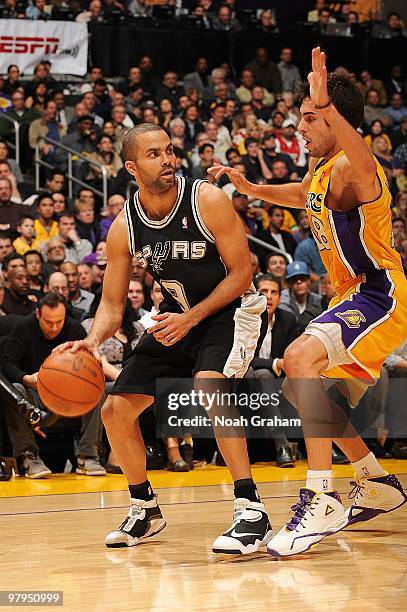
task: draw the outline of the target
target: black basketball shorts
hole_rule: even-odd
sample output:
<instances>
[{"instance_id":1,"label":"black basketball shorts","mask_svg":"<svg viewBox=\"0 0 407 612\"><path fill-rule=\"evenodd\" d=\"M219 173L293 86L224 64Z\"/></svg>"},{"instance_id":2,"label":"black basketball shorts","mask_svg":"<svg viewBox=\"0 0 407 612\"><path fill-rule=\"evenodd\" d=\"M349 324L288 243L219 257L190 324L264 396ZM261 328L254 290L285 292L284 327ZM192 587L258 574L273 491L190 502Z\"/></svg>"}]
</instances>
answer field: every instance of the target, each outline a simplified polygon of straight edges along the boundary
<instances>
[{"instance_id":1,"label":"black basketball shorts","mask_svg":"<svg viewBox=\"0 0 407 612\"><path fill-rule=\"evenodd\" d=\"M189 332L187 336L172 346L168 347L157 341L154 336L145 332L141 339L125 362L120 374L109 393L113 394L142 394L155 396L156 380L160 378L190 378L200 371L213 371L221 373L227 378L243 378L255 354L257 347L263 339L267 326L266 297L260 294L252 293L244 296L232 307L228 307L203 321Z\"/></svg>"}]
</instances>

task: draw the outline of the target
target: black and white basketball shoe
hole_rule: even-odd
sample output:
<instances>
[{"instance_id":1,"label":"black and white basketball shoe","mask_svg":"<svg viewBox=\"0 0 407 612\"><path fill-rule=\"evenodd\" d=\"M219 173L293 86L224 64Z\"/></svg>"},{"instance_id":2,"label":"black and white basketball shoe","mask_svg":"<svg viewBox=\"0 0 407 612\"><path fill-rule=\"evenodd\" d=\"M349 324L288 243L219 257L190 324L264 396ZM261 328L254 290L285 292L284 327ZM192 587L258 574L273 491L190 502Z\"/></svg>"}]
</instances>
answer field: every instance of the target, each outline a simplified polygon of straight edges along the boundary
<instances>
[{"instance_id":1,"label":"black and white basketball shoe","mask_svg":"<svg viewBox=\"0 0 407 612\"><path fill-rule=\"evenodd\" d=\"M106 546L112 548L135 546L144 540L160 532L166 526L166 522L163 517L155 496L152 500L148 501L131 498L131 504L129 512L122 524L115 530L108 534L105 540Z\"/></svg>"},{"instance_id":2,"label":"black and white basketball shoe","mask_svg":"<svg viewBox=\"0 0 407 612\"><path fill-rule=\"evenodd\" d=\"M213 553L234 554L249 554L258 551L262 546L266 546L268 542L273 536L272 530L264 504L260 502L253 502L244 498L237 498L234 502L234 508L233 521L231 527L215 540L212 546Z\"/></svg>"}]
</instances>

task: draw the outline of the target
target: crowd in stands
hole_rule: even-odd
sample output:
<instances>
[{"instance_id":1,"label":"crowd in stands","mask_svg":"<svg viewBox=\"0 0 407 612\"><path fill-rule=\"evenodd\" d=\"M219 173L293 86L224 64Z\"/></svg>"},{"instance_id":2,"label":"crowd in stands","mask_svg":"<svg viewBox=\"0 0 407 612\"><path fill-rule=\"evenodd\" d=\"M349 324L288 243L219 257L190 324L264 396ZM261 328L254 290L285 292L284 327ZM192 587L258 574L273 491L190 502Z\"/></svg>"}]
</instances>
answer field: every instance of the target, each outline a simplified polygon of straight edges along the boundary
<instances>
[{"instance_id":1,"label":"crowd in stands","mask_svg":"<svg viewBox=\"0 0 407 612\"><path fill-rule=\"evenodd\" d=\"M21 472L35 479L51 473L44 460L52 439L72 440L65 454L80 474L97 475L120 470L111 454L99 450L108 447L100 418L100 406L78 421L59 419L45 431L40 427L34 431L3 396L6 385L11 383L33 405L45 411L36 391L37 373L43 359L62 341L86 336L100 299L106 262L106 239L110 226L124 206L125 200L137 187L122 165L121 143L127 130L144 121L165 127L175 147L177 176L215 181L206 170L215 163L229 164L257 184L281 184L301 181L307 170L307 153L299 131L299 95L303 78L288 47L280 49L279 57L272 57L262 46L235 81L229 65L210 66L206 57L197 58L194 71L181 75L171 69L159 75L150 56L142 56L120 82L109 82L98 65L91 67L75 103L67 104L63 88L48 61L38 64L31 79L24 78L14 64L0 81L0 94L11 102L3 112L20 124L20 161L13 158L14 126L0 114L0 345L3 386L0 390L3 409L0 413L0 455L16 456ZM295 211L250 198L237 192L225 176L216 185L228 195L247 232L256 284L268 299L269 327L268 334L248 374L261 380L284 376L284 350L328 304L334 292L324 268L305 211ZM407 80L399 65L394 65L383 81L367 70L355 75L351 66L336 68L354 80L365 100L365 118L359 132L384 168L393 197L393 239L407 272ZM101 354L108 387L115 380L122 364L152 320L162 298L159 286L135 263L122 328L101 346ZM167 439L168 468L179 472L193 468L192 441L187 434L184 440ZM406 342L385 362L383 377L406 377L407 368L407 346ZM295 456L283 430L274 436L275 456L271 444L269 457L276 456L278 466L294 465ZM66 157L47 138L85 156L74 159L73 174L89 186L74 185L72 197L68 196ZM383 455L407 458L407 446L404 440L380 447ZM89 163L90 158L101 163L108 171L108 196L105 207L100 196L101 170ZM34 148L49 167L41 169L41 189L34 187ZM47 5L41 0L27 8L27 18L41 18ZM318 1L308 20L320 20L326 8ZM230 11L231 1L217 10L217 20ZM200 0L198 7L210 12L211 1ZM139 0L127 6L131 10L145 5ZM19 4L11 1L4 3L13 11ZM99 0L91 0L89 12L93 11ZM335 449L336 461L345 460ZM120 8L118 1L104 3ZM250 240L251 236L261 240L263 245Z\"/></svg>"}]
</instances>

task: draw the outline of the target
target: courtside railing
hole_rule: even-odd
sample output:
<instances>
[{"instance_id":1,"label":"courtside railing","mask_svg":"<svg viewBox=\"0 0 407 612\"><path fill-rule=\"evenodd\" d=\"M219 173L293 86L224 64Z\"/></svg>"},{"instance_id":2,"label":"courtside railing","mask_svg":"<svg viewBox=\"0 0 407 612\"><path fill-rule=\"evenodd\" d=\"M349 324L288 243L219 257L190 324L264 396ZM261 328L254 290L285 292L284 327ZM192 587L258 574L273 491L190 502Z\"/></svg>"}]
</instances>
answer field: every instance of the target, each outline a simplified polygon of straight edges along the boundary
<instances>
[{"instance_id":1,"label":"courtside railing","mask_svg":"<svg viewBox=\"0 0 407 612\"><path fill-rule=\"evenodd\" d=\"M20 165L20 138L19 140L20 125L17 121L8 116L6 113L1 113L0 117L13 124L14 128L14 136L15 140L14 143L6 140L7 145L13 150L15 151L15 159L17 164Z\"/></svg>"},{"instance_id":2,"label":"courtside railing","mask_svg":"<svg viewBox=\"0 0 407 612\"><path fill-rule=\"evenodd\" d=\"M51 144L54 148L62 151L66 154L67 164L67 170L64 174L68 182L68 196L71 200L73 196L73 183L77 184L84 188L88 189L103 198L103 209L107 210L107 197L108 193L107 186L107 171L105 166L99 162L78 152L71 148L49 137L45 137L45 142ZM82 180L73 175L73 168L74 158L83 160L85 162L100 169L102 174L102 192L92 184ZM52 170L57 168L57 165L53 165L42 159L38 143L35 149L35 180L36 190L39 191L40 187L40 167L42 166Z\"/></svg>"}]
</instances>

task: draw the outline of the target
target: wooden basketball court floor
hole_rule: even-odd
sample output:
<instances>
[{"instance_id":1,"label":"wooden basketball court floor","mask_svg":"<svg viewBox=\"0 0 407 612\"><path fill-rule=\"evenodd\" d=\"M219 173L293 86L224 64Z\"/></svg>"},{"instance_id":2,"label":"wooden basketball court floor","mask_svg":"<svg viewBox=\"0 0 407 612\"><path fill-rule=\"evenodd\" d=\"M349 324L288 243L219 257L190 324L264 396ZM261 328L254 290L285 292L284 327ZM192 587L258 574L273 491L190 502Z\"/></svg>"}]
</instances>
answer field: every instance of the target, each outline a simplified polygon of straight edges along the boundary
<instances>
[{"instance_id":1,"label":"wooden basketball court floor","mask_svg":"<svg viewBox=\"0 0 407 612\"><path fill-rule=\"evenodd\" d=\"M265 551L248 556L218 556L211 553L211 542L231 523L233 491L226 468L207 466L185 474L151 471L149 477L159 496L159 502L168 523L167 528L147 543L128 549L107 549L104 545L104 536L122 521L128 510L128 494L123 476L92 477L69 475L54 475L47 480L29 481L20 477L0 485L0 589L25 591L58 590L64 593L64 610L97 611L225 611L300 610L304 612L334 608L336 612L369 610L375 612L406 610L407 580L407 511L405 507L329 537L307 554L283 560L272 560ZM268 464L256 464L252 469L274 529L278 530L286 520L305 476L306 464L299 462L295 468L282 470ZM336 466L334 472L336 486L347 506L352 472L350 466ZM384 468L399 475L402 485L407 488L407 461L382 461Z\"/></svg>"}]
</instances>

